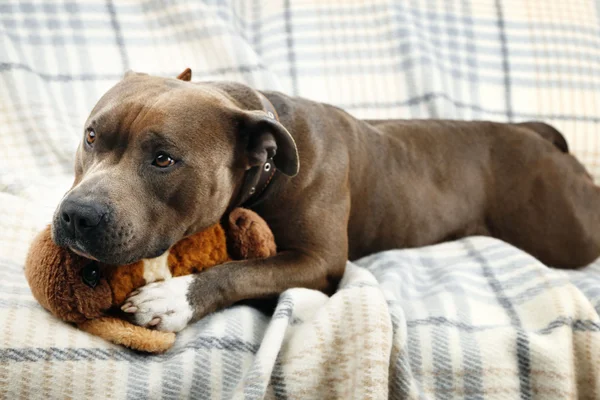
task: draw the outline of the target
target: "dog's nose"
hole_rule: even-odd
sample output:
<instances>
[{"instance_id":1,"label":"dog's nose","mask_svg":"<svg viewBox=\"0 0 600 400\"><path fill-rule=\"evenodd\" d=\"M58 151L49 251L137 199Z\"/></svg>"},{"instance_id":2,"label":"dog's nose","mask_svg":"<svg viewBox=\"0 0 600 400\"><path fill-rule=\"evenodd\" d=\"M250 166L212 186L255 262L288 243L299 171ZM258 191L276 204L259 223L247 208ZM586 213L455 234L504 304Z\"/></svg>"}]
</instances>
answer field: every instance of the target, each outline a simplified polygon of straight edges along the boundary
<instances>
[{"instance_id":1,"label":"dog's nose","mask_svg":"<svg viewBox=\"0 0 600 400\"><path fill-rule=\"evenodd\" d=\"M106 211L100 204L73 199L66 199L61 206L60 213L61 224L63 228L68 234L72 235L76 233L83 235L87 233L99 225Z\"/></svg>"}]
</instances>

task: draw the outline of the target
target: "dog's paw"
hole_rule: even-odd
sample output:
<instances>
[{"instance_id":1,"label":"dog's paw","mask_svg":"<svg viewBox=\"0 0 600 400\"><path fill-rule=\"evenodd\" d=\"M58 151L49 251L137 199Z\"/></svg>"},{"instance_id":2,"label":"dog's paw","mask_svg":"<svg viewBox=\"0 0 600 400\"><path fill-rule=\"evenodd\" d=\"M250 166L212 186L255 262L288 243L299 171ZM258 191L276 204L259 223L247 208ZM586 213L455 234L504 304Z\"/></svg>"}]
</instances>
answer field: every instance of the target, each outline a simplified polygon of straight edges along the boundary
<instances>
[{"instance_id":1,"label":"dog's paw","mask_svg":"<svg viewBox=\"0 0 600 400\"><path fill-rule=\"evenodd\" d=\"M124 312L132 314L132 322L140 326L151 328L167 332L178 332L185 328L193 316L193 310L188 301L187 295L189 287L193 280L193 275L188 275L170 279L165 281L152 283L147 285L132 293L121 307Z\"/></svg>"}]
</instances>

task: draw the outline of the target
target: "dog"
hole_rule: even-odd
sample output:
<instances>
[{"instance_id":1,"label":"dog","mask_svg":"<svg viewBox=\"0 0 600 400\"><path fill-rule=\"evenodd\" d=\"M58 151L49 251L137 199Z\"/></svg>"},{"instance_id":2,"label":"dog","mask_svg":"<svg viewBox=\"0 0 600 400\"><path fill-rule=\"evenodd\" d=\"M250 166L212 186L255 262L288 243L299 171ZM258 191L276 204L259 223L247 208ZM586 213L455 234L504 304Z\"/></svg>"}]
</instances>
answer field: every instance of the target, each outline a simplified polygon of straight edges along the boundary
<instances>
[{"instance_id":1,"label":"dog","mask_svg":"<svg viewBox=\"0 0 600 400\"><path fill-rule=\"evenodd\" d=\"M228 211L239 205L252 208L267 221L275 236L279 253L269 259L230 262L198 274L151 284L132 294L123 307L136 324L174 332L214 311L245 300L273 298L289 288L302 287L333 293L344 272L346 261L388 249L424 246L475 234L499 238L535 256L545 264L565 269L587 265L600 255L600 191L584 168L569 152L566 140L555 128L540 122L507 123L428 120L358 120L337 107L270 91L260 92L242 84L227 82L190 82L191 72L187 70L176 79L129 72L97 102L85 124L76 157L74 183L57 208L52 225L53 241L79 254L111 264L125 264L143 258L158 257L179 240L219 221Z\"/></svg>"}]
</instances>

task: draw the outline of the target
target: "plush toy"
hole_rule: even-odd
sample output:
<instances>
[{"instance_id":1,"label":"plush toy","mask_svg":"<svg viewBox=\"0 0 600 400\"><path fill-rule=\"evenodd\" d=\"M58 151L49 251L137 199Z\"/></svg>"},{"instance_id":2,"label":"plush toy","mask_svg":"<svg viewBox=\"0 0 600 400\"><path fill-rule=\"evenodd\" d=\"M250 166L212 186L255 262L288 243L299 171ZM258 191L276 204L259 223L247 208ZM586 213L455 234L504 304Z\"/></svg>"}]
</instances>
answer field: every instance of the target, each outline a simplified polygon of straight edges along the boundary
<instances>
[{"instance_id":1,"label":"plush toy","mask_svg":"<svg viewBox=\"0 0 600 400\"><path fill-rule=\"evenodd\" d=\"M25 265L25 273L33 294L40 304L58 318L75 324L81 329L115 343L137 350L148 352L162 352L172 347L176 334L157 331L137 326L127 322L119 307L132 291L148 283L173 277L199 272L204 269L235 259L265 258L276 254L275 242L271 231L263 219L249 209L237 208L231 212L223 226L218 224L177 243L163 255L153 259L145 259L129 265L117 266L106 265L80 256L52 243L49 226L38 235L31 245Z\"/></svg>"}]
</instances>

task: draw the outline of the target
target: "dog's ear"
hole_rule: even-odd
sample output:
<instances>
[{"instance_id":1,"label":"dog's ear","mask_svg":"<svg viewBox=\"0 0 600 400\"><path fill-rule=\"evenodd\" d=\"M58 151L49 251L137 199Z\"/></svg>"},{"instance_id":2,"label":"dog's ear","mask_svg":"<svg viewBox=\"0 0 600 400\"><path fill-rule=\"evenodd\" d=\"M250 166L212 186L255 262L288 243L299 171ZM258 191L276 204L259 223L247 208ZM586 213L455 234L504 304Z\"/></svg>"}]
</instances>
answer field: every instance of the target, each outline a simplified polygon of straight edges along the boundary
<instances>
[{"instance_id":1,"label":"dog's ear","mask_svg":"<svg viewBox=\"0 0 600 400\"><path fill-rule=\"evenodd\" d=\"M282 124L262 111L247 111L243 113L242 120L240 124L241 136L245 149L245 160L247 169L258 166L262 166L268 159L273 158L274 163L276 168L286 175L292 177L298 173L299 169L299 158L296 144L292 136Z\"/></svg>"},{"instance_id":2,"label":"dog's ear","mask_svg":"<svg viewBox=\"0 0 600 400\"><path fill-rule=\"evenodd\" d=\"M192 76L192 72L190 68L187 68L177 76L177 79L184 81L191 81Z\"/></svg>"}]
</instances>

